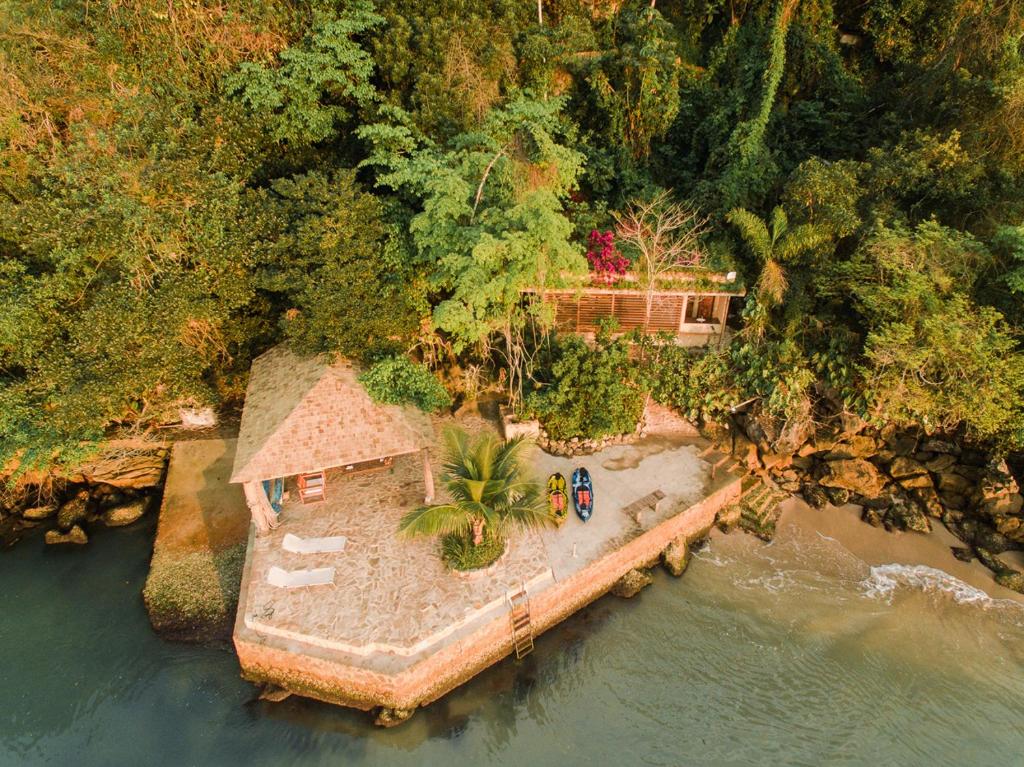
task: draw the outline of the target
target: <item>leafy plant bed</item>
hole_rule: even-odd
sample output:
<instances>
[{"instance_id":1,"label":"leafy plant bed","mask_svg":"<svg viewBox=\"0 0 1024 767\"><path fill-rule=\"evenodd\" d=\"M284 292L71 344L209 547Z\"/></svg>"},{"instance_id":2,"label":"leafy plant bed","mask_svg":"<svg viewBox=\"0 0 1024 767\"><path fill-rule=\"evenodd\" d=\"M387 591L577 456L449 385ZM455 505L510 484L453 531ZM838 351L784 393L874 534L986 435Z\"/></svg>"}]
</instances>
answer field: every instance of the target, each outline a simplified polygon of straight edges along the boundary
<instances>
[{"instance_id":1,"label":"leafy plant bed","mask_svg":"<svg viewBox=\"0 0 1024 767\"><path fill-rule=\"evenodd\" d=\"M442 537L441 542L443 559L449 568L458 571L475 571L486 567L497 561L504 553L507 547L507 541L504 537L497 534L485 532L484 539L481 544L474 546L470 538L462 534L451 534Z\"/></svg>"}]
</instances>

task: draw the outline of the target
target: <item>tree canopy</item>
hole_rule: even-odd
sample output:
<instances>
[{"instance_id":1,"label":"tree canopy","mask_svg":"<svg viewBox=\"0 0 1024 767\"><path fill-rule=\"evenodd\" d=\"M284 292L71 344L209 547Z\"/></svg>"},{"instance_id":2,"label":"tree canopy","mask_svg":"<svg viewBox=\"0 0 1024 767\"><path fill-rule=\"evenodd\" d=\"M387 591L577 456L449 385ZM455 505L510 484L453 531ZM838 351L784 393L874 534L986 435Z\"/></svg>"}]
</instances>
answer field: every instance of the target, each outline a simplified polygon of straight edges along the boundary
<instances>
[{"instance_id":1,"label":"tree canopy","mask_svg":"<svg viewBox=\"0 0 1024 767\"><path fill-rule=\"evenodd\" d=\"M680 380L658 383L661 398L710 415L753 395L787 424L808 417L817 398L827 397L863 417L929 429L960 428L1005 449L1022 445L1024 280L1024 10L1000 0L885 0L859 4L806 0L611 3L556 0L537 6L508 0L198 0L189 3L8 0L0 10L0 464L18 456L24 466L68 460L114 429L145 429L171 420L184 405L220 405L240 397L251 357L285 339L304 351L342 354L370 364L407 355L434 368L453 389L476 377L521 382L551 320L522 299L523 288L545 289L586 268L587 240L649 200L662 199L697 216L700 252L710 266L737 271L753 291L736 305L733 344L703 357L665 362Z\"/></svg>"}]
</instances>

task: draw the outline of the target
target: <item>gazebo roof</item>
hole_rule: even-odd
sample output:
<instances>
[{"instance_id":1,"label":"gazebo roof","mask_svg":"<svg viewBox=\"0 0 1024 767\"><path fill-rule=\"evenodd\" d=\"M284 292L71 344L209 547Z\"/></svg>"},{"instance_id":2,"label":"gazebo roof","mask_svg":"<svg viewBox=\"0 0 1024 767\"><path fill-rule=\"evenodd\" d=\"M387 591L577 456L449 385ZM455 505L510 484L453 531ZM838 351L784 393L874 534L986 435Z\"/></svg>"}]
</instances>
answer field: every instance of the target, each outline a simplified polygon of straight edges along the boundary
<instances>
[{"instance_id":1,"label":"gazebo roof","mask_svg":"<svg viewBox=\"0 0 1024 767\"><path fill-rule=\"evenodd\" d=\"M359 370L348 361L332 362L323 356L309 357L296 354L284 343L254 359L248 385L231 481L244 482L297 475L416 451L432 443L433 432L429 417L415 408L380 404L373 401L358 379Z\"/></svg>"}]
</instances>

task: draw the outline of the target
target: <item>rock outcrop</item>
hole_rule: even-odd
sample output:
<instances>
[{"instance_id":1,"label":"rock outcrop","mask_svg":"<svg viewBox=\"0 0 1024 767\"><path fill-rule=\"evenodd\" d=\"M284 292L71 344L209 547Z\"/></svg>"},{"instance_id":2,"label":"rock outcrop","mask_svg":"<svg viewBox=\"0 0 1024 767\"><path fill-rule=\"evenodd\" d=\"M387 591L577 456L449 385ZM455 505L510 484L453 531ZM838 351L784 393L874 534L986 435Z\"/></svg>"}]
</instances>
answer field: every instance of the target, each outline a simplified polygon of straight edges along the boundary
<instances>
[{"instance_id":1,"label":"rock outcrop","mask_svg":"<svg viewBox=\"0 0 1024 767\"><path fill-rule=\"evenodd\" d=\"M826 455L824 475L819 479L819 484L825 487L840 488L866 497L873 498L879 496L887 481L873 464L862 458L847 458L829 459Z\"/></svg>"},{"instance_id":2,"label":"rock outcrop","mask_svg":"<svg viewBox=\"0 0 1024 767\"><path fill-rule=\"evenodd\" d=\"M88 517L90 496L88 490L81 490L63 504L57 512L57 527L62 531L69 531Z\"/></svg>"},{"instance_id":3,"label":"rock outcrop","mask_svg":"<svg viewBox=\"0 0 1024 767\"><path fill-rule=\"evenodd\" d=\"M130 502L126 504L107 509L103 514L102 519L104 524L109 527L116 527L125 526L134 523L143 516L146 511L148 504L147 499L141 498Z\"/></svg>"},{"instance_id":4,"label":"rock outcrop","mask_svg":"<svg viewBox=\"0 0 1024 767\"><path fill-rule=\"evenodd\" d=\"M1021 586L1023 577L997 557L1005 551L1024 549L1024 497L1006 461L994 460L981 449L964 443L962 435L925 434L918 430L879 429L843 414L838 406L832 414L816 413L817 428L802 444L782 443L779 431L760 415L741 414L733 418L737 444L753 446L752 455L741 450L733 456L746 458L753 472L764 474L786 492L798 492L814 508L851 503L861 505L864 522L893 531L929 532L938 519L966 545L960 555L971 558L975 555L992 570L997 581L1010 588Z\"/></svg>"},{"instance_id":5,"label":"rock outcrop","mask_svg":"<svg viewBox=\"0 0 1024 767\"><path fill-rule=\"evenodd\" d=\"M58 530L48 530L45 535L45 543L53 545L66 544L73 544L82 545L88 543L88 536L80 525L75 525L66 532L62 532Z\"/></svg>"},{"instance_id":6,"label":"rock outcrop","mask_svg":"<svg viewBox=\"0 0 1024 767\"><path fill-rule=\"evenodd\" d=\"M611 589L611 593L616 596L623 598L631 598L635 596L644 588L653 582L653 578L649 571L641 569L632 569L619 579Z\"/></svg>"},{"instance_id":7,"label":"rock outcrop","mask_svg":"<svg viewBox=\"0 0 1024 767\"><path fill-rule=\"evenodd\" d=\"M666 570L674 576L678 577L682 575L689 565L691 554L689 545L685 539L677 539L669 544L662 552L661 557L661 561Z\"/></svg>"}]
</instances>

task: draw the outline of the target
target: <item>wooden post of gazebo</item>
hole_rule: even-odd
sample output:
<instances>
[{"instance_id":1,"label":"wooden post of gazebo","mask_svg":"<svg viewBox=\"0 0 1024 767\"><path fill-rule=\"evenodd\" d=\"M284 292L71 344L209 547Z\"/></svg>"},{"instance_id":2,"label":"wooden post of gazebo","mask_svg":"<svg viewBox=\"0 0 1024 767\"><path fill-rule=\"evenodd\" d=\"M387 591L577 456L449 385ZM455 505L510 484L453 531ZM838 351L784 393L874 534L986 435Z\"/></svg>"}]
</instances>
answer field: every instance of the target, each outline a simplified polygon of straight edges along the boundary
<instances>
[{"instance_id":1,"label":"wooden post of gazebo","mask_svg":"<svg viewBox=\"0 0 1024 767\"><path fill-rule=\"evenodd\" d=\"M247 504L250 510L258 535L263 535L278 526L277 516L263 487L262 482L257 480L243 483L243 489Z\"/></svg>"},{"instance_id":2,"label":"wooden post of gazebo","mask_svg":"<svg viewBox=\"0 0 1024 767\"><path fill-rule=\"evenodd\" d=\"M422 450L422 458L424 477L424 484L425 492L424 503L429 505L433 502L435 493L434 481L429 458L429 450L425 446Z\"/></svg>"}]
</instances>

